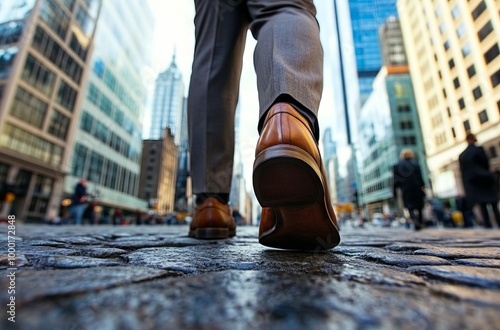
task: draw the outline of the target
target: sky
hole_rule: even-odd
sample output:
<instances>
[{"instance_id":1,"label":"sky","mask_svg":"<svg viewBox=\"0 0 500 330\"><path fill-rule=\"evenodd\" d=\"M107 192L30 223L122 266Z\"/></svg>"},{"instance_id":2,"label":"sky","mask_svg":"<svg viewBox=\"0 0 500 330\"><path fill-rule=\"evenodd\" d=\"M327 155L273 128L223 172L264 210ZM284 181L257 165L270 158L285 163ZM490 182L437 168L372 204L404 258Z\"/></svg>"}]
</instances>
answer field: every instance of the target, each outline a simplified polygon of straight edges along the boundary
<instances>
[{"instance_id":1,"label":"sky","mask_svg":"<svg viewBox=\"0 0 500 330\"><path fill-rule=\"evenodd\" d=\"M165 70L171 62L174 50L176 54L176 63L182 72L187 94L190 78L194 47L194 0L149 0L156 16L156 25L154 39L154 49L152 73L154 77L160 72ZM240 137L241 145L240 150L244 165L244 174L248 191L250 191L255 148L258 137L257 127L259 105L256 84L256 78L253 65L253 52L256 42L249 32L245 48L243 70L240 85ZM333 35L333 17L332 0L316 0L316 4L318 13L317 18L320 24L321 36L325 55L324 90L319 112L320 131L322 132L334 122L334 89L331 82L333 70L329 61ZM149 121L148 114L146 114L144 129L149 129ZM154 86L154 79L147 86L152 93Z\"/></svg>"}]
</instances>

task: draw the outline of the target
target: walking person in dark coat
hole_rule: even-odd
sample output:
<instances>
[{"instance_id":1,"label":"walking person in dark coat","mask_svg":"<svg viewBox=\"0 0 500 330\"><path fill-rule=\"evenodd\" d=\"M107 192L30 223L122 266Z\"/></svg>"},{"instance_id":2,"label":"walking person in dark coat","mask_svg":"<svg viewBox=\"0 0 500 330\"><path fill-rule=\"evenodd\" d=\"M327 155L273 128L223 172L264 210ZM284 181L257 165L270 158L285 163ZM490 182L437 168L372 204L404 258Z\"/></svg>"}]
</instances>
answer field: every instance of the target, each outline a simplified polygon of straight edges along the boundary
<instances>
[{"instance_id":1,"label":"walking person in dark coat","mask_svg":"<svg viewBox=\"0 0 500 330\"><path fill-rule=\"evenodd\" d=\"M468 205L473 206L479 203L485 228L492 228L487 206L491 205L497 224L500 225L500 213L498 207L499 195L496 189L494 177L489 168L489 160L483 147L476 145L477 140L474 134L470 133L466 134L467 147L459 156L459 162L462 178L464 188Z\"/></svg>"},{"instance_id":2,"label":"walking person in dark coat","mask_svg":"<svg viewBox=\"0 0 500 330\"><path fill-rule=\"evenodd\" d=\"M74 224L79 225L83 222L82 221L83 215L87 206L86 202L87 200L87 180L83 177L75 187L75 190L71 198L70 214L69 217L74 219Z\"/></svg>"},{"instance_id":3,"label":"walking person in dark coat","mask_svg":"<svg viewBox=\"0 0 500 330\"><path fill-rule=\"evenodd\" d=\"M407 208L416 230L420 230L424 226L422 210L423 211L425 195L424 189L425 185L423 179L420 166L414 159L414 152L409 149L402 150L400 155L401 160L393 167L394 179L393 193L395 198L397 198L398 190L399 188L401 190L404 207Z\"/></svg>"}]
</instances>

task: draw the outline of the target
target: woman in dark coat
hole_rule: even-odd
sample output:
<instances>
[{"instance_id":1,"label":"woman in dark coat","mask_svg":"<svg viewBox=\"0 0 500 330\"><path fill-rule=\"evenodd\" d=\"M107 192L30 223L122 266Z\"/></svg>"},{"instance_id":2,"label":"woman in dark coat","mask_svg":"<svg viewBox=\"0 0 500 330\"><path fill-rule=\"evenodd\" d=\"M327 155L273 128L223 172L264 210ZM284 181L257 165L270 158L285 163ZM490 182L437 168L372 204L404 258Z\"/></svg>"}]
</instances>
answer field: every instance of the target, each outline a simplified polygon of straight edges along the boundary
<instances>
[{"instance_id":1,"label":"woman in dark coat","mask_svg":"<svg viewBox=\"0 0 500 330\"><path fill-rule=\"evenodd\" d=\"M467 204L472 207L476 204L480 205L484 226L492 229L492 225L489 216L487 206L491 205L497 222L500 226L500 213L498 207L499 197L494 177L489 168L489 161L483 147L476 145L477 140L474 134L468 132L466 139L468 146L459 156L459 162L463 184L466 196Z\"/></svg>"},{"instance_id":2,"label":"woman in dark coat","mask_svg":"<svg viewBox=\"0 0 500 330\"><path fill-rule=\"evenodd\" d=\"M414 159L414 152L408 148L401 151L401 160L393 168L394 180L393 193L395 198L397 198L397 192L399 188L401 190L404 207L408 209L411 218L414 223L415 229L417 230L421 229L424 223L422 211L424 206L425 194L424 190L425 186L419 164Z\"/></svg>"}]
</instances>

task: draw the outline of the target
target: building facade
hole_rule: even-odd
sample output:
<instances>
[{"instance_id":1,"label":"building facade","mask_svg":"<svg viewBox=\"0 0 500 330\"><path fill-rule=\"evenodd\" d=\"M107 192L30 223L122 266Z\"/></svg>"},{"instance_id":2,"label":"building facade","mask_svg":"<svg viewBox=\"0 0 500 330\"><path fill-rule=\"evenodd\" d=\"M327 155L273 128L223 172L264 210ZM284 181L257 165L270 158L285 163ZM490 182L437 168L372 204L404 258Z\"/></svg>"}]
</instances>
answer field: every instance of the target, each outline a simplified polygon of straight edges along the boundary
<instances>
[{"instance_id":1,"label":"building facade","mask_svg":"<svg viewBox=\"0 0 500 330\"><path fill-rule=\"evenodd\" d=\"M425 151L416 104L409 71L407 66L397 66L393 67L382 67L374 83L374 88L361 110L360 131L360 150L362 166L361 178L363 190L362 195L363 202L370 214L381 212L388 213L392 211L397 211L401 214L401 205L397 205L396 201L393 197L393 167L399 160L400 151L407 148L413 150L421 167L424 180L429 188Z\"/></svg>"},{"instance_id":2,"label":"building facade","mask_svg":"<svg viewBox=\"0 0 500 330\"><path fill-rule=\"evenodd\" d=\"M0 7L0 186L10 185L15 193L15 199L10 203L4 203L1 210L1 215L14 214L21 220L28 222L36 222L56 217L59 210L64 178L69 168L71 147L80 115L80 106L83 98L86 79L91 56L95 29L101 6L101 0L2 0Z\"/></svg>"},{"instance_id":3,"label":"building facade","mask_svg":"<svg viewBox=\"0 0 500 330\"><path fill-rule=\"evenodd\" d=\"M169 128L165 128L163 139L157 140L144 140L142 157L139 196L142 199L148 201L149 207L159 214L164 215L168 213L174 212L175 198L175 190L177 178L178 164L178 150L175 144L174 137Z\"/></svg>"},{"instance_id":4,"label":"building facade","mask_svg":"<svg viewBox=\"0 0 500 330\"><path fill-rule=\"evenodd\" d=\"M478 0L464 1L398 0L397 4L408 57L426 151L427 161L434 193L437 197L446 198L463 195L463 191L458 164L458 156L466 147L465 137L468 131L476 134L480 145L484 146L491 159L492 169L500 174L500 18L500 2L496 0Z\"/></svg>"},{"instance_id":5,"label":"building facade","mask_svg":"<svg viewBox=\"0 0 500 330\"><path fill-rule=\"evenodd\" d=\"M91 63L91 70L84 100L81 105L82 111L74 142L71 165L64 189L67 196L71 194L80 177L88 178L88 190L96 199L96 204L103 208L102 213L107 214L110 208L120 208L125 216L129 211L132 215L137 209L147 209L146 201L139 199L138 194L142 141L142 121L146 107L147 93L143 73L151 66L152 46L152 38L154 26L153 12L147 3L139 0L130 1L104 1L101 12L101 20L96 31L94 50Z\"/></svg>"}]
</instances>

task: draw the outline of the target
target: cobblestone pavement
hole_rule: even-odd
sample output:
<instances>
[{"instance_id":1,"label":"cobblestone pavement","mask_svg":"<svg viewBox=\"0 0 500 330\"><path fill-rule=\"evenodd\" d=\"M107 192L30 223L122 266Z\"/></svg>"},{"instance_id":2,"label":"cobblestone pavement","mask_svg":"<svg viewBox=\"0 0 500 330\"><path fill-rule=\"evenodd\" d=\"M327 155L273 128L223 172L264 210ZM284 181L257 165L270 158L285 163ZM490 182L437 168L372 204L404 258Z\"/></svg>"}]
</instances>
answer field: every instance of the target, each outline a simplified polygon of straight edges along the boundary
<instances>
[{"instance_id":1,"label":"cobblestone pavement","mask_svg":"<svg viewBox=\"0 0 500 330\"><path fill-rule=\"evenodd\" d=\"M500 230L429 229L418 232L402 229L343 229L341 246L327 252L304 252L269 249L257 243L257 227L239 227L236 238L216 241L202 241L188 238L186 226L78 226L16 225L16 254L15 280L8 265L7 225L1 224L0 229L0 275L1 329L500 329ZM15 296L15 323L8 321L9 300ZM15 284L15 295L7 290Z\"/></svg>"}]
</instances>

